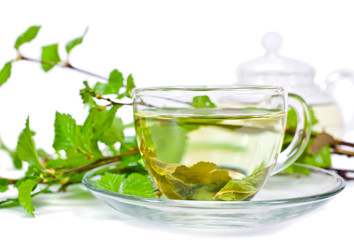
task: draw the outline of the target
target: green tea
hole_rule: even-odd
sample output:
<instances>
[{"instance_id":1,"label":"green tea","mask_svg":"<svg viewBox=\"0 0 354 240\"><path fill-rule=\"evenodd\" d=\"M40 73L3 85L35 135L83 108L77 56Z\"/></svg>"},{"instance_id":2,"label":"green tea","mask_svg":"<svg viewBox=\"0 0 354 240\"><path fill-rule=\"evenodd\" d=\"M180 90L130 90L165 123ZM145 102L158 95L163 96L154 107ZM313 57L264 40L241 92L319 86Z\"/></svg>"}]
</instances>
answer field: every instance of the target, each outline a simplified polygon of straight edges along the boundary
<instances>
[{"instance_id":1,"label":"green tea","mask_svg":"<svg viewBox=\"0 0 354 240\"><path fill-rule=\"evenodd\" d=\"M283 136L284 113L261 109L242 109L238 110L232 109L157 109L153 110L135 113L135 124L139 146L143 159L150 174L160 190L170 199L205 200L243 200L250 199L260 188L271 171L281 148Z\"/></svg>"}]
</instances>

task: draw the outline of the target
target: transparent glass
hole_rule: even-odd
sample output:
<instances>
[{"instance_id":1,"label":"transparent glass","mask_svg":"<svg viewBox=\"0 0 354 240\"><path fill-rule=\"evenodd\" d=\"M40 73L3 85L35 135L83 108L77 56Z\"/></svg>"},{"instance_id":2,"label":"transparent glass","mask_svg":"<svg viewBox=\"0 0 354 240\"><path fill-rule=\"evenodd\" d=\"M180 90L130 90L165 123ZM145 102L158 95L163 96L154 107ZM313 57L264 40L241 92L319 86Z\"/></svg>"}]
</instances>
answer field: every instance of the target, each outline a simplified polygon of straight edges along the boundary
<instances>
[{"instance_id":1,"label":"transparent glass","mask_svg":"<svg viewBox=\"0 0 354 240\"><path fill-rule=\"evenodd\" d=\"M337 175L326 170L310 166L295 164L301 171L310 173L308 176L296 174L279 174L272 176L266 184L252 200L248 201L200 201L178 200L145 198L108 191L97 187L96 182L108 171L113 173L117 171L117 164L111 164L113 165L97 168L86 173L83 179L83 184L87 188L99 199L114 209L124 214L143 220L151 221L156 223L173 225L194 228L222 228L247 227L245 228L267 227L302 216L316 209L327 202L344 189L345 185L345 181Z\"/></svg>"},{"instance_id":2,"label":"transparent glass","mask_svg":"<svg viewBox=\"0 0 354 240\"><path fill-rule=\"evenodd\" d=\"M284 88L267 86L247 87L179 87L135 89L133 93L133 103L135 124L138 143L141 154L150 175L163 194L170 199L189 200L209 200L238 201L251 199L265 183L269 176L279 172L294 162L303 151L309 139L311 128L311 120L308 107L301 97L293 94L288 95ZM297 112L298 122L293 141L286 150L280 153L285 130L288 102Z\"/></svg>"}]
</instances>

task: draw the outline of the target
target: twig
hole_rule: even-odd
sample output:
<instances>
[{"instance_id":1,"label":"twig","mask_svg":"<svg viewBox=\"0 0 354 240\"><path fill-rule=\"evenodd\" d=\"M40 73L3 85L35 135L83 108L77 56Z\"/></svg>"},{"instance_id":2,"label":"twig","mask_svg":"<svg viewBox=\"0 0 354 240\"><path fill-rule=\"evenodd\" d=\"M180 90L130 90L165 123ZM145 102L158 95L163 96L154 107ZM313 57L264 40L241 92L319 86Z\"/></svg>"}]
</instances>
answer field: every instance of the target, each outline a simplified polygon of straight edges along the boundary
<instances>
[{"instance_id":1,"label":"twig","mask_svg":"<svg viewBox=\"0 0 354 240\"><path fill-rule=\"evenodd\" d=\"M9 184L15 184L19 181L16 179L6 179L8 185Z\"/></svg>"},{"instance_id":2,"label":"twig","mask_svg":"<svg viewBox=\"0 0 354 240\"><path fill-rule=\"evenodd\" d=\"M81 172L95 168L98 165L102 166L110 163L122 161L121 160L122 157L131 155L139 152L139 150L138 149L134 149L128 152L113 156L107 157L102 158L95 161L89 164L72 169L68 170L62 172L62 175L65 175L74 172ZM100 164L100 163L104 163L105 164Z\"/></svg>"},{"instance_id":3,"label":"twig","mask_svg":"<svg viewBox=\"0 0 354 240\"><path fill-rule=\"evenodd\" d=\"M328 145L331 147L332 153L332 154L345 155L349 157L350 157L354 156L354 151L350 151L341 149L339 146L346 146L354 148L354 143L344 141L335 139L330 135L324 132L320 133L321 134L313 133L312 131L311 136L313 138L315 138L322 135L326 135L326 136L331 139L322 146ZM291 129L286 129L286 132L290 134L295 134L295 131ZM321 149L323 147L321 146L320 146Z\"/></svg>"},{"instance_id":4,"label":"twig","mask_svg":"<svg viewBox=\"0 0 354 240\"><path fill-rule=\"evenodd\" d=\"M17 59L18 60L22 60L39 63L41 64L45 64L53 66L60 66L60 67L69 69L85 74L90 75L90 76L105 80L109 80L107 78L97 74L72 66L71 64L66 62L66 63L60 65L53 63L44 61L37 59L30 58L22 55L19 55Z\"/></svg>"},{"instance_id":5,"label":"twig","mask_svg":"<svg viewBox=\"0 0 354 240\"><path fill-rule=\"evenodd\" d=\"M335 142L336 145L340 145L354 147L354 143L346 142L347 141L336 140L336 144Z\"/></svg>"},{"instance_id":6,"label":"twig","mask_svg":"<svg viewBox=\"0 0 354 240\"><path fill-rule=\"evenodd\" d=\"M354 170L342 169L331 168L327 168L327 169L335 172L343 178L343 179L348 180L354 180L354 177L350 177L347 175L352 174L354 174Z\"/></svg>"},{"instance_id":7,"label":"twig","mask_svg":"<svg viewBox=\"0 0 354 240\"><path fill-rule=\"evenodd\" d=\"M100 99L98 100L103 100L107 101L111 103L110 105L132 105L132 103L126 103L118 102L114 101L109 98L104 97L100 94L95 93L97 92L86 91L87 93L91 93L95 94L95 98Z\"/></svg>"},{"instance_id":8,"label":"twig","mask_svg":"<svg viewBox=\"0 0 354 240\"><path fill-rule=\"evenodd\" d=\"M336 146L331 146L332 148L332 153L340 155L345 155L349 157L350 157L354 156L354 152L346 150L344 150L340 148L339 148Z\"/></svg>"}]
</instances>

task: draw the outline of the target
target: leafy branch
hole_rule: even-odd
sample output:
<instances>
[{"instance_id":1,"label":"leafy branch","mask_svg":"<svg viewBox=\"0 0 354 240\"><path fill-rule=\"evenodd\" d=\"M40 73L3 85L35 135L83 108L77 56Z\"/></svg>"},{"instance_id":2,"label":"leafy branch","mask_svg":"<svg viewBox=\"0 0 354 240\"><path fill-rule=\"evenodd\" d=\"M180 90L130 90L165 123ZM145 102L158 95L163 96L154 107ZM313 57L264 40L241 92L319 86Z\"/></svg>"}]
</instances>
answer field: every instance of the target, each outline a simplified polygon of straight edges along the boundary
<instances>
[{"instance_id":1,"label":"leafy branch","mask_svg":"<svg viewBox=\"0 0 354 240\"><path fill-rule=\"evenodd\" d=\"M68 62L62 62L62 64L57 63L53 62L46 61L38 59L36 59L24 56L19 52L18 53L18 57L17 55L16 61L27 61L31 62L38 63L45 66L58 66L63 68L70 69L77 72L83 73L83 74L98 78L103 80L107 80L107 78L103 76L99 75L95 73L90 72L86 70L78 68L73 66ZM56 50L55 48L54 50Z\"/></svg>"},{"instance_id":2,"label":"leafy branch","mask_svg":"<svg viewBox=\"0 0 354 240\"><path fill-rule=\"evenodd\" d=\"M139 162L140 157L135 137L125 135L124 130L132 125L124 125L122 119L116 115L118 111L123 106L132 104L120 100L130 99L132 90L135 86L132 74L125 78L122 73L115 69L106 77L75 67L68 61L73 49L82 43L87 32L87 28L83 35L68 42L65 47L67 55L65 62L59 55L59 44L54 44L43 46L40 60L25 56L21 51L21 46L34 40L40 30L40 26L32 26L17 38L14 47L17 53L17 57L7 62L0 72L0 86L6 83L11 75L12 65L19 61L33 62L41 65L42 69L46 72L50 71L53 67L60 67L88 75L105 81L90 86L85 80L84 86L80 93L84 104L89 106L88 114L84 122L80 124L69 114L56 112L54 127L55 135L53 145L56 154L50 154L37 147L33 138L34 133L30 127L30 120L28 116L24 128L19 137L16 149L9 149L0 138L0 149L8 153L17 169L22 169L23 161L29 166L23 178L17 179L0 178L0 192L4 192L13 187L17 188L19 193L17 198L0 201L0 208L18 204L22 205L27 212L33 215L34 208L31 199L38 194L52 192L52 186L59 185L58 191L65 191L69 185L81 183L83 174L87 171L94 168L115 162L119 163L120 171L141 173L146 174L145 170ZM133 175L127 174L126 178L134 181L134 177L141 179L140 175ZM108 103L101 106L98 102L103 100ZM135 191L139 192L139 185ZM149 179L148 184L152 184Z\"/></svg>"}]
</instances>

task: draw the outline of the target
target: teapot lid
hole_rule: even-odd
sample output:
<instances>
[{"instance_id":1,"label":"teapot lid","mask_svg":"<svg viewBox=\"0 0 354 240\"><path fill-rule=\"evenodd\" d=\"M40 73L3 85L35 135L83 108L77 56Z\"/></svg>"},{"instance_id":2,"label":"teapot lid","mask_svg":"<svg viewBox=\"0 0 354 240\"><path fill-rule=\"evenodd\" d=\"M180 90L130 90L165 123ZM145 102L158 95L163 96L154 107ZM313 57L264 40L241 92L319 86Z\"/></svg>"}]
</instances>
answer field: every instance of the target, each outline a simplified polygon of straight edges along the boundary
<instances>
[{"instance_id":1,"label":"teapot lid","mask_svg":"<svg viewBox=\"0 0 354 240\"><path fill-rule=\"evenodd\" d=\"M262 40L262 44L265 49L265 54L262 56L249 61L242 64L237 68L237 75L239 80L246 77L249 81L249 77L264 76L280 76L284 77L288 76L295 77L304 77L312 79L314 78L316 72L314 68L310 65L302 61L282 56L279 52L283 42L282 36L278 33L274 32L268 32L263 36Z\"/></svg>"}]
</instances>

